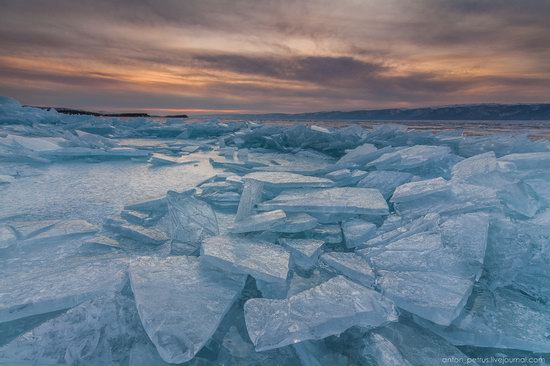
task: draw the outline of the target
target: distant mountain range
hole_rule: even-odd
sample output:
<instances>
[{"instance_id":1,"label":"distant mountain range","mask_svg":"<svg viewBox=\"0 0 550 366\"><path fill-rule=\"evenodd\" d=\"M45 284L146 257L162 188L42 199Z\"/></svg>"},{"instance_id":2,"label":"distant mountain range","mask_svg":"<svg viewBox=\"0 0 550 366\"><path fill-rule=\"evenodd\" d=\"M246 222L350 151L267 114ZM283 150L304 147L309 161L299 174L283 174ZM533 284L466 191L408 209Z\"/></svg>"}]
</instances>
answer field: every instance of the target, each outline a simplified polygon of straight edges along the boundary
<instances>
[{"instance_id":1,"label":"distant mountain range","mask_svg":"<svg viewBox=\"0 0 550 366\"><path fill-rule=\"evenodd\" d=\"M94 112L83 110L67 108L59 107L51 107L33 106L29 106L31 107L43 109L48 110L55 109L59 113L73 115L89 115L93 116L116 117L136 117L159 118L188 118L188 116L184 114L172 115L152 115L145 113L137 113L133 112L127 113L112 113Z\"/></svg>"},{"instance_id":2,"label":"distant mountain range","mask_svg":"<svg viewBox=\"0 0 550 366\"><path fill-rule=\"evenodd\" d=\"M472 104L404 109L379 109L348 111L330 111L292 114L280 113L256 114L212 114L208 117L224 117L248 119L309 120L385 120L389 121L410 120L541 120L550 121L550 103L543 104ZM163 118L189 118L186 114L172 115L150 115L146 113L105 113L65 108L55 108L59 113L114 117L140 117ZM36 107L44 109L50 109L53 107Z\"/></svg>"},{"instance_id":3,"label":"distant mountain range","mask_svg":"<svg viewBox=\"0 0 550 366\"><path fill-rule=\"evenodd\" d=\"M480 104L458 105L405 109L382 109L347 111L333 111L291 114L276 113L268 114L249 114L231 115L231 117L251 118L256 119L309 120L550 120L550 103L545 104Z\"/></svg>"}]
</instances>

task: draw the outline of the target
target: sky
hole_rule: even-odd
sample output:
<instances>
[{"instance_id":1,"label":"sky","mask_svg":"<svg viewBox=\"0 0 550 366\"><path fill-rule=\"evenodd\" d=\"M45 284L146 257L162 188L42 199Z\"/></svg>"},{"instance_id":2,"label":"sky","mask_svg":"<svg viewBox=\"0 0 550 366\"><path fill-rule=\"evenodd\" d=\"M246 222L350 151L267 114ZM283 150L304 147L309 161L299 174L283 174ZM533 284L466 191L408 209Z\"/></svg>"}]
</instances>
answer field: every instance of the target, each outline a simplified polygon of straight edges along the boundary
<instances>
[{"instance_id":1,"label":"sky","mask_svg":"<svg viewBox=\"0 0 550 366\"><path fill-rule=\"evenodd\" d=\"M78 108L101 111L128 111L158 113L237 113L296 112L416 107L468 103L550 103L550 0L289 0L89 0L0 0L0 94L15 98L26 104Z\"/></svg>"}]
</instances>

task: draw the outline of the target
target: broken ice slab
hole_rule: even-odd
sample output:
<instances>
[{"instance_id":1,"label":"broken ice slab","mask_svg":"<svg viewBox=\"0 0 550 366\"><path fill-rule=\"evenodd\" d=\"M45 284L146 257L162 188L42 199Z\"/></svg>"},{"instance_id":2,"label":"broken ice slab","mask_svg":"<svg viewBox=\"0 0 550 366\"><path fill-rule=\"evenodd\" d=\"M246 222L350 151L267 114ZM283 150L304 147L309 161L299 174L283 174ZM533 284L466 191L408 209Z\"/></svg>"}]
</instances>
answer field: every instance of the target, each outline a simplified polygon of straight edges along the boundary
<instances>
[{"instance_id":1,"label":"broken ice slab","mask_svg":"<svg viewBox=\"0 0 550 366\"><path fill-rule=\"evenodd\" d=\"M0 185L5 184L9 184L14 182L15 180L15 178L13 176L0 174Z\"/></svg>"},{"instance_id":2,"label":"broken ice slab","mask_svg":"<svg viewBox=\"0 0 550 366\"><path fill-rule=\"evenodd\" d=\"M305 213L296 213L292 214L288 214L284 222L276 226L269 229L274 232L287 233L297 233L308 230L312 229L317 226L318 220L314 217Z\"/></svg>"},{"instance_id":3,"label":"broken ice slab","mask_svg":"<svg viewBox=\"0 0 550 366\"><path fill-rule=\"evenodd\" d=\"M476 281L481 276L487 244L489 225L489 216L484 213L469 213L461 215L455 216L442 223L440 227L441 231L442 239L446 247L451 248L463 258L467 258L474 262L475 267L477 263L478 270L474 272L476 275Z\"/></svg>"},{"instance_id":4,"label":"broken ice slab","mask_svg":"<svg viewBox=\"0 0 550 366\"><path fill-rule=\"evenodd\" d=\"M304 270L308 270L315 266L322 251L322 247L325 241L312 239L294 239L282 238L278 242L290 251L293 264Z\"/></svg>"},{"instance_id":5,"label":"broken ice slab","mask_svg":"<svg viewBox=\"0 0 550 366\"><path fill-rule=\"evenodd\" d=\"M164 258L142 257L132 262L129 269L131 286L135 297L139 315L146 332L164 361L172 363L181 363L191 360L210 339L226 314L243 289L246 277L241 275L230 275L219 270L202 266L198 258L181 256Z\"/></svg>"},{"instance_id":6,"label":"broken ice slab","mask_svg":"<svg viewBox=\"0 0 550 366\"><path fill-rule=\"evenodd\" d=\"M499 158L499 162L512 163L517 169L522 170L550 170L550 151L547 152L518 153L506 155Z\"/></svg>"},{"instance_id":7,"label":"broken ice slab","mask_svg":"<svg viewBox=\"0 0 550 366\"><path fill-rule=\"evenodd\" d=\"M548 177L544 177L524 180L525 185L529 187L529 189L533 191L537 199L545 206L550 207L550 176Z\"/></svg>"},{"instance_id":8,"label":"broken ice slab","mask_svg":"<svg viewBox=\"0 0 550 366\"><path fill-rule=\"evenodd\" d=\"M377 228L375 224L363 220L357 219L352 219L342 223L342 229L345 241L345 243L347 248L353 248L365 242L374 236Z\"/></svg>"},{"instance_id":9,"label":"broken ice slab","mask_svg":"<svg viewBox=\"0 0 550 366\"><path fill-rule=\"evenodd\" d=\"M497 171L497 161L494 151L489 152L473 156L455 164L452 169L452 178L469 182L476 183L472 181L476 176L488 174Z\"/></svg>"},{"instance_id":10,"label":"broken ice slab","mask_svg":"<svg viewBox=\"0 0 550 366\"><path fill-rule=\"evenodd\" d=\"M162 154L158 153L154 153L150 159L150 163L157 166L166 165L174 165L193 164L198 163L198 160L192 160L188 158L184 157L176 157Z\"/></svg>"},{"instance_id":11,"label":"broken ice slab","mask_svg":"<svg viewBox=\"0 0 550 366\"><path fill-rule=\"evenodd\" d=\"M243 185L242 182L238 182L225 180L224 181L212 182L205 183L199 186L203 194L211 193L216 192L228 192L226 191L238 192L241 190Z\"/></svg>"},{"instance_id":12,"label":"broken ice slab","mask_svg":"<svg viewBox=\"0 0 550 366\"><path fill-rule=\"evenodd\" d=\"M149 212L153 211L154 212L166 213L167 209L167 202L165 196L162 197L148 200L141 202L136 203L127 205L123 208L126 210L134 210L138 211Z\"/></svg>"},{"instance_id":13,"label":"broken ice slab","mask_svg":"<svg viewBox=\"0 0 550 366\"><path fill-rule=\"evenodd\" d=\"M0 250L9 248L11 246L15 243L17 239L17 235L15 231L9 226L8 225L0 224Z\"/></svg>"},{"instance_id":14,"label":"broken ice slab","mask_svg":"<svg viewBox=\"0 0 550 366\"><path fill-rule=\"evenodd\" d=\"M172 240L197 246L205 237L219 234L219 228L216 214L209 204L196 198L192 195L193 190L180 193L169 191L167 194L167 198L170 221L171 238Z\"/></svg>"},{"instance_id":15,"label":"broken ice slab","mask_svg":"<svg viewBox=\"0 0 550 366\"><path fill-rule=\"evenodd\" d=\"M362 285L367 287L374 288L375 274L370 265L364 258L354 253L336 252L330 252L328 253L324 253L321 257L321 261L341 274Z\"/></svg>"},{"instance_id":16,"label":"broken ice slab","mask_svg":"<svg viewBox=\"0 0 550 366\"><path fill-rule=\"evenodd\" d=\"M229 229L230 232L235 233L243 233L260 231L271 230L276 227L281 226L286 220L286 215L284 211L280 210L276 210L261 213L249 216L245 220L239 221L233 224Z\"/></svg>"},{"instance_id":17,"label":"broken ice slab","mask_svg":"<svg viewBox=\"0 0 550 366\"><path fill-rule=\"evenodd\" d=\"M248 274L259 280L267 282L282 282L286 281L289 269L289 252L280 246L276 245L270 243L238 236L217 236L205 239L202 244L201 249L201 260L208 264L229 272Z\"/></svg>"},{"instance_id":18,"label":"broken ice slab","mask_svg":"<svg viewBox=\"0 0 550 366\"><path fill-rule=\"evenodd\" d=\"M308 176L287 172L254 172L244 176L243 180L254 180L265 184L266 187L271 188L287 189L298 188L322 188L331 187L335 184L332 180L313 176Z\"/></svg>"},{"instance_id":19,"label":"broken ice slab","mask_svg":"<svg viewBox=\"0 0 550 366\"><path fill-rule=\"evenodd\" d=\"M104 226L112 232L119 235L129 238L137 242L149 245L160 245L170 239L164 232L153 228L146 228L141 226L110 219L109 219L104 222Z\"/></svg>"},{"instance_id":20,"label":"broken ice slab","mask_svg":"<svg viewBox=\"0 0 550 366\"><path fill-rule=\"evenodd\" d=\"M355 148L349 151L336 162L336 166L357 167L362 166L371 161L379 157L381 154L377 153L378 149L372 144L366 143Z\"/></svg>"},{"instance_id":21,"label":"broken ice slab","mask_svg":"<svg viewBox=\"0 0 550 366\"><path fill-rule=\"evenodd\" d=\"M346 279L342 276L338 276L327 281L316 287L302 292L283 300L276 300L256 298L247 301L244 306L246 326L251 340L258 352L281 347L308 340L324 338L328 336L341 333L352 326L373 327L381 325L389 321L395 321L397 317L392 303L382 297L379 293Z\"/></svg>"},{"instance_id":22,"label":"broken ice slab","mask_svg":"<svg viewBox=\"0 0 550 366\"><path fill-rule=\"evenodd\" d=\"M412 179L413 175L409 173L405 172L391 171L385 171L373 171L368 173L368 175L363 178L357 183L357 187L370 188L378 189L386 199L390 198L396 188L401 185L407 183Z\"/></svg>"},{"instance_id":23,"label":"broken ice slab","mask_svg":"<svg viewBox=\"0 0 550 366\"><path fill-rule=\"evenodd\" d=\"M91 259L87 258L85 262L65 263L61 266L57 265L51 268L33 270L32 267L22 274L14 274L3 278L3 288L0 294L0 322L5 322L33 315L46 313L72 307L101 294L115 292L121 289L126 279L126 264L123 260L111 259Z\"/></svg>"},{"instance_id":24,"label":"broken ice slab","mask_svg":"<svg viewBox=\"0 0 550 366\"><path fill-rule=\"evenodd\" d=\"M406 183L401 185L396 188L391 198L391 202L398 203L407 202L424 198L433 195L445 194L451 192L451 186L448 181L440 177L438 178L430 179Z\"/></svg>"},{"instance_id":25,"label":"broken ice slab","mask_svg":"<svg viewBox=\"0 0 550 366\"><path fill-rule=\"evenodd\" d=\"M9 225L11 227L15 230L19 239L27 239L33 236L43 232L51 228L54 224L58 222L57 220L45 220L41 221L22 221L10 222Z\"/></svg>"},{"instance_id":26,"label":"broken ice slab","mask_svg":"<svg viewBox=\"0 0 550 366\"><path fill-rule=\"evenodd\" d=\"M278 209L282 209L286 212L329 213L344 213L374 215L386 215L389 213L387 204L383 197L378 190L374 189L350 187L337 187L339 188L303 189L299 189L284 191L272 200L264 202L258 205L258 209L262 211L268 211Z\"/></svg>"},{"instance_id":27,"label":"broken ice slab","mask_svg":"<svg viewBox=\"0 0 550 366\"><path fill-rule=\"evenodd\" d=\"M19 336L8 344L0 348L0 364L11 365L57 365L61 364L74 365L114 365L139 337L144 335L138 318L133 299L119 294L114 296L110 294L87 301Z\"/></svg>"},{"instance_id":28,"label":"broken ice slab","mask_svg":"<svg viewBox=\"0 0 550 366\"><path fill-rule=\"evenodd\" d=\"M49 242L68 239L75 238L92 234L98 231L98 227L84 220L76 219L71 220L65 220L57 222L51 226L47 226L47 229L34 234L26 239L25 243L32 242Z\"/></svg>"},{"instance_id":29,"label":"broken ice slab","mask_svg":"<svg viewBox=\"0 0 550 366\"><path fill-rule=\"evenodd\" d=\"M236 216L235 217L235 222L241 221L249 216L253 213L255 207L262 199L263 183L255 180L245 180L242 193L240 197Z\"/></svg>"},{"instance_id":30,"label":"broken ice slab","mask_svg":"<svg viewBox=\"0 0 550 366\"><path fill-rule=\"evenodd\" d=\"M389 243L380 247L368 247L357 252L366 258L378 277L377 282L383 294L394 301L396 305L408 311L431 320L437 324L448 325L460 313L472 289L475 278L479 276L480 270L480 263L474 259L460 256L453 248L444 246L442 241L441 234L437 232L421 232ZM475 243L481 245L484 243Z\"/></svg>"},{"instance_id":31,"label":"broken ice slab","mask_svg":"<svg viewBox=\"0 0 550 366\"><path fill-rule=\"evenodd\" d=\"M368 174L366 171L360 170L340 169L326 174L326 177L334 181L337 186L347 186L354 185L358 182Z\"/></svg>"},{"instance_id":32,"label":"broken ice slab","mask_svg":"<svg viewBox=\"0 0 550 366\"><path fill-rule=\"evenodd\" d=\"M390 323L384 327L380 327L370 332L365 339L365 347L362 352L363 358L370 361L374 360L376 366L414 366L437 365L443 363L448 359L469 360L468 364L477 365L474 360L469 358L457 348L439 336L415 324L411 321L401 321Z\"/></svg>"},{"instance_id":33,"label":"broken ice slab","mask_svg":"<svg viewBox=\"0 0 550 366\"><path fill-rule=\"evenodd\" d=\"M450 148L446 146L417 145L409 147L384 154L375 160L367 164L367 167L376 167L377 170L406 170L419 169L442 160L450 153Z\"/></svg>"},{"instance_id":34,"label":"broken ice slab","mask_svg":"<svg viewBox=\"0 0 550 366\"><path fill-rule=\"evenodd\" d=\"M87 240L82 243L82 248L88 250L92 250L97 249L101 250L116 249L121 249L122 247L119 242L113 239L103 235L99 235L91 238Z\"/></svg>"},{"instance_id":35,"label":"broken ice slab","mask_svg":"<svg viewBox=\"0 0 550 366\"><path fill-rule=\"evenodd\" d=\"M493 291L480 287L476 287L463 313L448 327L442 327L415 317L415 321L439 335L454 345L468 345L480 347L489 347L524 350L533 352L550 353L550 340L549 336L550 313L548 306L532 299L518 291L508 288L500 288Z\"/></svg>"},{"instance_id":36,"label":"broken ice slab","mask_svg":"<svg viewBox=\"0 0 550 366\"><path fill-rule=\"evenodd\" d=\"M146 212L134 210L124 210L120 212L120 216L130 223L143 226L153 226L157 222L160 217L154 215Z\"/></svg>"},{"instance_id":37,"label":"broken ice slab","mask_svg":"<svg viewBox=\"0 0 550 366\"><path fill-rule=\"evenodd\" d=\"M408 218L412 218L421 216L431 213L438 213L441 215L451 215L470 212L482 211L493 211L497 210L501 207L501 203L498 197L495 189L476 185L456 182L448 182L448 191L443 182L439 183L430 180L430 185L423 188L420 181L418 185L408 187L413 189L408 192L402 191L403 195L399 198L399 202L395 201L394 206L397 212L402 216ZM408 199L413 197L417 197L421 199Z\"/></svg>"},{"instance_id":38,"label":"broken ice slab","mask_svg":"<svg viewBox=\"0 0 550 366\"><path fill-rule=\"evenodd\" d=\"M335 224L333 225L320 225L310 230L305 232L305 236L308 238L322 240L329 244L336 244L341 243L343 239L342 232L340 225Z\"/></svg>"}]
</instances>

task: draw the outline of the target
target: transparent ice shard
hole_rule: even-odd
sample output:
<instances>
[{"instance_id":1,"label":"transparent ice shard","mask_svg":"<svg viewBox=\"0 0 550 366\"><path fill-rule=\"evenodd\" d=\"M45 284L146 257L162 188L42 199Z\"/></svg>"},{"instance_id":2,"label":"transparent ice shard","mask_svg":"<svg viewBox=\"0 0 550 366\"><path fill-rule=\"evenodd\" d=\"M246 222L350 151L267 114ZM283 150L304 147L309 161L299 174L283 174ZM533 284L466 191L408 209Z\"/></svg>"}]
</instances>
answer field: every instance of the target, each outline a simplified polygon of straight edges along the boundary
<instances>
[{"instance_id":1,"label":"transparent ice shard","mask_svg":"<svg viewBox=\"0 0 550 366\"><path fill-rule=\"evenodd\" d=\"M388 215L388 205L378 190L374 189L350 187L340 187L338 188L314 189L300 189L284 191L272 200L264 202L258 205L258 208L263 211L267 211L277 209L282 209L286 212L329 213L345 213L375 215Z\"/></svg>"},{"instance_id":2,"label":"transparent ice shard","mask_svg":"<svg viewBox=\"0 0 550 366\"><path fill-rule=\"evenodd\" d=\"M275 232L286 233L298 233L304 231L309 230L317 226L318 220L310 215L305 213L296 213L287 215L285 221L281 224L269 229Z\"/></svg>"},{"instance_id":3,"label":"transparent ice shard","mask_svg":"<svg viewBox=\"0 0 550 366\"><path fill-rule=\"evenodd\" d=\"M375 171L369 172L367 176L361 179L357 184L358 187L371 188L378 189L383 195L385 199L390 198L394 191L397 187L409 182L412 179L413 175L407 172L389 171L379 170L381 171Z\"/></svg>"},{"instance_id":4,"label":"transparent ice shard","mask_svg":"<svg viewBox=\"0 0 550 366\"><path fill-rule=\"evenodd\" d=\"M3 278L3 290L0 294L0 322L5 322L33 315L46 313L72 307L101 294L115 292L121 289L126 279L126 271L127 265L124 261L115 259L86 259L86 261L78 261L73 265L67 264L63 267L45 268L33 270L23 273L16 273Z\"/></svg>"},{"instance_id":5,"label":"transparent ice shard","mask_svg":"<svg viewBox=\"0 0 550 366\"><path fill-rule=\"evenodd\" d=\"M341 274L364 286L372 288L374 287L375 279L376 275L368 262L362 257L354 253L336 252L331 252L329 253L324 253L321 257L322 262L323 262Z\"/></svg>"},{"instance_id":6,"label":"transparent ice shard","mask_svg":"<svg viewBox=\"0 0 550 366\"><path fill-rule=\"evenodd\" d=\"M378 366L397 366L408 365L413 366L436 365L441 363L448 359L464 360L468 359L471 364L476 365L474 359L470 359L457 348L437 335L409 321L392 322L383 327L378 328L369 333L365 340L365 348L362 353L365 360L374 360Z\"/></svg>"},{"instance_id":7,"label":"transparent ice shard","mask_svg":"<svg viewBox=\"0 0 550 366\"><path fill-rule=\"evenodd\" d=\"M465 181L470 181L478 176L492 173L497 170L497 161L494 151L489 152L473 156L462 161L454 165L452 169L452 178Z\"/></svg>"},{"instance_id":8,"label":"transparent ice shard","mask_svg":"<svg viewBox=\"0 0 550 366\"><path fill-rule=\"evenodd\" d=\"M253 172L242 177L245 181L249 179L264 183L266 187L273 188L275 187L281 189L306 188L319 188L332 187L335 183L329 179L311 176L307 176L289 172Z\"/></svg>"},{"instance_id":9,"label":"transparent ice shard","mask_svg":"<svg viewBox=\"0 0 550 366\"><path fill-rule=\"evenodd\" d=\"M523 170L531 169L532 170L549 170L550 164L550 152L549 151L545 152L519 153L510 154L500 157L499 160L501 162L512 163L516 169Z\"/></svg>"},{"instance_id":10,"label":"transparent ice shard","mask_svg":"<svg viewBox=\"0 0 550 366\"><path fill-rule=\"evenodd\" d=\"M479 275L479 263L469 258L460 257L454 249L443 245L441 234L437 232L421 232L390 243L381 247L368 247L357 252L366 258L378 276L377 283L380 287L383 294L394 301L399 307L440 324L447 325L460 313L472 289L475 277Z\"/></svg>"},{"instance_id":11,"label":"transparent ice shard","mask_svg":"<svg viewBox=\"0 0 550 366\"><path fill-rule=\"evenodd\" d=\"M262 299L260 298L248 300L245 304L245 317L248 333L257 351L267 350L312 339L320 339L334 334L338 334L353 326L374 327L396 319L396 314L391 302L383 298L379 293L346 279L341 275L325 282L318 286L295 295L287 299L281 300Z\"/></svg>"},{"instance_id":12,"label":"transparent ice shard","mask_svg":"<svg viewBox=\"0 0 550 366\"><path fill-rule=\"evenodd\" d=\"M0 252L2 249L6 249L16 243L17 237L16 233L10 226L6 225L0 224Z\"/></svg>"},{"instance_id":13,"label":"transparent ice shard","mask_svg":"<svg viewBox=\"0 0 550 366\"><path fill-rule=\"evenodd\" d=\"M241 221L246 218L250 216L254 211L255 205L262 201L262 195L264 184L261 182L254 180L245 180L243 190L241 195L239 201L237 212L235 219L236 222Z\"/></svg>"},{"instance_id":14,"label":"transparent ice shard","mask_svg":"<svg viewBox=\"0 0 550 366\"><path fill-rule=\"evenodd\" d=\"M437 178L406 183L397 187L394 192L391 198L391 202L396 203L408 202L416 200L422 199L428 196L449 193L451 190L451 186L448 181L440 177Z\"/></svg>"},{"instance_id":15,"label":"transparent ice shard","mask_svg":"<svg viewBox=\"0 0 550 366\"><path fill-rule=\"evenodd\" d=\"M160 245L166 242L169 238L164 232L153 228L147 228L137 225L135 225L121 221L113 220L110 219L105 221L104 226L114 233L134 240L139 243L150 245Z\"/></svg>"},{"instance_id":16,"label":"transparent ice shard","mask_svg":"<svg viewBox=\"0 0 550 366\"><path fill-rule=\"evenodd\" d=\"M143 336L143 331L141 327L133 299L119 294L109 294L85 302L21 335L6 345L0 348L0 363L7 365L57 365L61 364L74 365L122 365L125 355L136 340Z\"/></svg>"},{"instance_id":17,"label":"transparent ice shard","mask_svg":"<svg viewBox=\"0 0 550 366\"><path fill-rule=\"evenodd\" d=\"M448 327L442 327L421 319L414 318L419 323L441 336L454 345L470 345L480 347L506 348L545 353L550 352L550 340L548 336L550 320L550 313L547 305L538 302L513 289L501 288L492 292L481 287L476 287L463 313Z\"/></svg>"},{"instance_id":18,"label":"transparent ice shard","mask_svg":"<svg viewBox=\"0 0 550 366\"><path fill-rule=\"evenodd\" d=\"M201 247L201 260L208 264L222 269L226 271L236 273L249 274L258 280L269 282L285 282L288 274L290 254L280 246L258 240L250 239L239 236L215 236L204 240Z\"/></svg>"},{"instance_id":19,"label":"transparent ice shard","mask_svg":"<svg viewBox=\"0 0 550 366\"><path fill-rule=\"evenodd\" d=\"M276 227L283 225L287 218L285 212L281 210L276 210L272 211L264 212L258 214L252 215L246 218L246 220L239 221L234 224L230 227L230 231L234 233L243 233L261 231L267 230L271 230Z\"/></svg>"},{"instance_id":20,"label":"transparent ice shard","mask_svg":"<svg viewBox=\"0 0 550 366\"><path fill-rule=\"evenodd\" d=\"M216 214L209 204L194 197L193 190L181 193L169 191L166 198L168 205L168 209L170 221L171 240L186 243L196 246L206 237L219 234L219 228Z\"/></svg>"},{"instance_id":21,"label":"transparent ice shard","mask_svg":"<svg viewBox=\"0 0 550 366\"><path fill-rule=\"evenodd\" d=\"M377 170L403 170L407 171L424 167L429 164L436 163L444 159L450 152L450 148L446 146L414 145L416 146L409 147L392 152L387 153L381 156L377 159L367 164L367 167L376 167Z\"/></svg>"},{"instance_id":22,"label":"transparent ice shard","mask_svg":"<svg viewBox=\"0 0 550 366\"><path fill-rule=\"evenodd\" d=\"M284 238L279 240L279 243L285 247L290 251L293 264L304 270L308 270L315 266L322 251L322 247L325 241L312 239L290 239Z\"/></svg>"},{"instance_id":23,"label":"transparent ice shard","mask_svg":"<svg viewBox=\"0 0 550 366\"><path fill-rule=\"evenodd\" d=\"M371 161L379 157L378 149L372 144L366 143L355 148L349 151L337 161L336 165L339 166L351 167L356 166L362 166Z\"/></svg>"},{"instance_id":24,"label":"transparent ice shard","mask_svg":"<svg viewBox=\"0 0 550 366\"><path fill-rule=\"evenodd\" d=\"M143 257L132 262L130 266L130 283L135 296L138 312L146 332L164 361L171 363L180 363L188 361L205 345L216 330L225 315L239 295L245 283L245 275L230 275L216 269L206 268L201 265L197 257L177 257L159 258Z\"/></svg>"},{"instance_id":25,"label":"transparent ice shard","mask_svg":"<svg viewBox=\"0 0 550 366\"><path fill-rule=\"evenodd\" d=\"M345 243L347 248L353 248L365 242L374 236L377 228L375 224L363 220L357 219L352 219L342 223L342 229L345 241Z\"/></svg>"}]
</instances>

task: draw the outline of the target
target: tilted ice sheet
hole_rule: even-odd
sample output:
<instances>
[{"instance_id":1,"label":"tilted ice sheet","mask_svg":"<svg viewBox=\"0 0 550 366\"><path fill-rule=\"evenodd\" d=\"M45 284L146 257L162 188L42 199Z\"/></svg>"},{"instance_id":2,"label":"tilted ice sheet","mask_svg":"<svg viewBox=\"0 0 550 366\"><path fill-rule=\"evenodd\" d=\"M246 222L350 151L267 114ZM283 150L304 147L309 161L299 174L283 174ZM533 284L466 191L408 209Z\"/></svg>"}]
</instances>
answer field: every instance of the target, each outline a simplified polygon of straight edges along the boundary
<instances>
[{"instance_id":1,"label":"tilted ice sheet","mask_svg":"<svg viewBox=\"0 0 550 366\"><path fill-rule=\"evenodd\" d=\"M218 267L229 272L248 274L259 280L270 282L285 282L286 280L289 268L289 252L280 246L259 240L251 239L241 236L233 235L231 236L222 236L210 237L203 241L201 248L201 254L200 259L210 265Z\"/></svg>"},{"instance_id":2,"label":"tilted ice sheet","mask_svg":"<svg viewBox=\"0 0 550 366\"><path fill-rule=\"evenodd\" d=\"M547 306L531 299L520 292L507 288L496 289L492 292L481 287L475 289L463 313L448 327L442 327L421 319L416 319L421 325L427 327L453 344L458 345L470 345L480 347L508 348L545 353L550 352L549 326L550 322L550 312Z\"/></svg>"},{"instance_id":3,"label":"tilted ice sheet","mask_svg":"<svg viewBox=\"0 0 550 366\"><path fill-rule=\"evenodd\" d=\"M263 211L278 209L282 209L287 212L328 213L346 213L376 215L388 215L388 207L386 202L378 190L374 189L350 187L338 187L340 188L288 190L283 192L272 200L264 202L258 205L258 208Z\"/></svg>"},{"instance_id":4,"label":"tilted ice sheet","mask_svg":"<svg viewBox=\"0 0 550 366\"><path fill-rule=\"evenodd\" d=\"M282 347L291 344L313 339L320 339L334 334L338 334L353 326L374 327L396 319L396 314L391 302L383 298L379 293L346 279L339 275L318 286L282 300L260 299L251 299L245 303L245 318L247 328L250 338L258 351Z\"/></svg>"},{"instance_id":5,"label":"tilted ice sheet","mask_svg":"<svg viewBox=\"0 0 550 366\"><path fill-rule=\"evenodd\" d=\"M187 192L179 193L170 190L167 194L168 210L170 221L171 239L179 242L186 243L196 246L206 237L219 234L219 228L216 214L209 204L196 198L192 195L194 191L192 190Z\"/></svg>"},{"instance_id":6,"label":"tilted ice sheet","mask_svg":"<svg viewBox=\"0 0 550 366\"><path fill-rule=\"evenodd\" d=\"M290 251L293 263L302 269L307 270L311 269L316 263L322 251L322 247L325 241L312 239L291 239L283 238L279 239L279 243L285 247Z\"/></svg>"},{"instance_id":7,"label":"tilted ice sheet","mask_svg":"<svg viewBox=\"0 0 550 366\"><path fill-rule=\"evenodd\" d=\"M189 361L208 341L243 288L246 276L228 274L216 269L203 267L198 258L181 256L164 258L140 258L130 264L130 280L140 317L145 330L161 356L166 362L179 363Z\"/></svg>"},{"instance_id":8,"label":"tilted ice sheet","mask_svg":"<svg viewBox=\"0 0 550 366\"><path fill-rule=\"evenodd\" d=\"M373 288L375 283L375 274L369 263L363 258L355 253L337 252L330 252L328 253L324 253L321 257L321 261L341 274L364 286Z\"/></svg>"},{"instance_id":9,"label":"tilted ice sheet","mask_svg":"<svg viewBox=\"0 0 550 366\"><path fill-rule=\"evenodd\" d=\"M383 327L378 328L369 333L365 340L365 348L362 352L364 359L371 361L375 361L376 366L414 366L437 365L448 359L468 360L468 364L478 365L473 359L468 359L468 357L457 348L440 337L433 333L409 321L402 321L389 324Z\"/></svg>"},{"instance_id":10,"label":"tilted ice sheet","mask_svg":"<svg viewBox=\"0 0 550 366\"><path fill-rule=\"evenodd\" d=\"M254 172L244 176L243 178L246 182L247 179L255 180L265 184L269 187L275 187L283 189L302 188L321 188L330 187L334 185L333 181L329 179L312 176L307 176L289 172Z\"/></svg>"},{"instance_id":11,"label":"tilted ice sheet","mask_svg":"<svg viewBox=\"0 0 550 366\"><path fill-rule=\"evenodd\" d=\"M65 263L62 268L56 267L31 269L27 272L15 273L1 279L0 306L0 322L10 321L28 316L50 312L71 307L104 293L109 293L121 289L126 279L126 271L127 265L124 260L114 259L87 258L83 260L75 260L75 264Z\"/></svg>"},{"instance_id":12,"label":"tilted ice sheet","mask_svg":"<svg viewBox=\"0 0 550 366\"><path fill-rule=\"evenodd\" d=\"M358 187L370 188L374 188L380 190L386 200L393 194L395 189L403 184L408 183L412 179L413 175L407 172L389 171L382 170L380 171L372 171L368 173L368 175L361 179L357 184Z\"/></svg>"},{"instance_id":13,"label":"tilted ice sheet","mask_svg":"<svg viewBox=\"0 0 550 366\"><path fill-rule=\"evenodd\" d=\"M0 348L0 363L7 365L58 365L62 364L73 365L124 365L124 359L132 344L141 337L145 336L139 320L133 299L119 294L108 294L85 302L21 335L6 345Z\"/></svg>"},{"instance_id":14,"label":"tilted ice sheet","mask_svg":"<svg viewBox=\"0 0 550 366\"><path fill-rule=\"evenodd\" d=\"M230 227L230 231L234 233L241 233L261 231L270 230L277 227L283 225L287 217L284 211L280 210L275 210L273 211L263 212L258 214L252 215L246 218L246 220L242 220L235 223Z\"/></svg>"}]
</instances>

